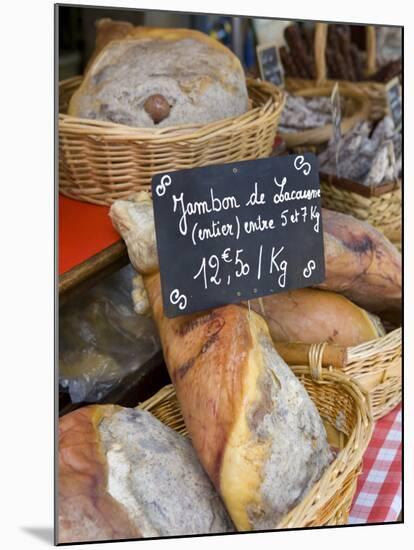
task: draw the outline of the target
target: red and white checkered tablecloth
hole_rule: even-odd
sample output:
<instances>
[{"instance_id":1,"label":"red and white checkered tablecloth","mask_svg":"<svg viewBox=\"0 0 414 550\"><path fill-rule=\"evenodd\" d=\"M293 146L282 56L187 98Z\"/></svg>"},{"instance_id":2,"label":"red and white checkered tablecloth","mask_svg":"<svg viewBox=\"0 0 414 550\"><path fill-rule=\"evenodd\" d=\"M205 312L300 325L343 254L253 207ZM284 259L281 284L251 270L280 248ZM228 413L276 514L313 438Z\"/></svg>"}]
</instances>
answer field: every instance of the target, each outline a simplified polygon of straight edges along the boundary
<instances>
[{"instance_id":1,"label":"red and white checkered tablecloth","mask_svg":"<svg viewBox=\"0 0 414 550\"><path fill-rule=\"evenodd\" d=\"M359 478L356 492L349 519L349 524L379 523L396 521L401 511L402 467L402 445L401 404L384 417L376 422L372 439L365 453L363 461L363 471Z\"/></svg>"}]
</instances>

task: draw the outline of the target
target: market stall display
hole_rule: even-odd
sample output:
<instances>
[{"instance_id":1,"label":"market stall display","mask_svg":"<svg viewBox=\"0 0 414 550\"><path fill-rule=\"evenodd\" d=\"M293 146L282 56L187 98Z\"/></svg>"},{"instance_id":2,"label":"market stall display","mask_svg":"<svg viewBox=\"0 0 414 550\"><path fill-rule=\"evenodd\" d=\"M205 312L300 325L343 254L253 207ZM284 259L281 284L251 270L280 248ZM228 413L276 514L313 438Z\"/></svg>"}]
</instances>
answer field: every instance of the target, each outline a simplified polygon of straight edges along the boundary
<instances>
[{"instance_id":1,"label":"market stall display","mask_svg":"<svg viewBox=\"0 0 414 550\"><path fill-rule=\"evenodd\" d=\"M361 506L359 491L367 490L367 464L374 427L394 413L402 397L402 260L400 251L402 172L401 88L399 82L402 66L395 35L389 52L376 51L387 37L366 25L365 48L354 41L354 27L338 24L284 22L278 26L278 40L261 45L260 52L279 51L280 61L269 57L261 78L272 80L273 65L285 73L278 86L255 77L258 73L231 44L195 30L139 26L106 18L97 22L95 48L82 74L59 83L59 189L62 201L87 207L78 226L66 244L85 239L78 253L59 258L62 280L110 248L118 248L101 270L103 277L129 260L132 265L97 283L76 278L66 295L63 287L59 318L59 543L85 542L356 524ZM182 273L170 268L171 260L183 265L192 244L183 254L171 226L172 243L160 248L167 218L157 205L162 176L178 170L278 156L294 152L288 159L301 175L312 170L312 176L302 184L305 191L316 185L317 203L301 209L297 172L282 173L275 159L269 159L269 188L282 177L291 194L280 192L283 237L257 222L258 241L253 245L242 237L235 248L258 250L258 267L249 261L249 276L238 282L236 257L226 255L221 235L206 231L202 239L210 239L205 254L219 258L203 276L215 301L219 293L218 270L234 294L236 302L202 302L196 286L182 289ZM263 292L261 232L266 230L272 251L270 258L272 285L279 280L280 262L273 252L274 244L291 246L293 258L305 261L297 267L284 251L295 280L285 288ZM220 218L211 194L211 210L197 188L212 179L232 192L225 178L211 177L211 166L205 181L190 170L187 181L197 222L206 219L206 229ZM252 169L255 192L225 215L239 228L246 207L261 203L276 211L264 198L261 171ZM170 289L178 287L193 299L193 313L185 313L171 300ZM306 230L316 210L318 217L318 250ZM174 217L179 199L168 192L181 193L173 174L174 185L166 184ZM173 271L177 276L167 293L162 285ZM247 21L245 30L254 52L252 24ZM243 183L238 165L223 167L237 173L239 188ZM320 278L311 279L310 258ZM303 226L303 244L293 229ZM151 182L158 225L155 232ZM176 306L169 311L165 296ZM81 211L75 207L70 210L75 218Z\"/></svg>"},{"instance_id":2,"label":"market stall display","mask_svg":"<svg viewBox=\"0 0 414 550\"><path fill-rule=\"evenodd\" d=\"M159 331L168 370L176 389L188 430L201 462L222 497L237 528L243 530L272 528L318 480L331 460L323 427L317 412L303 388L274 349L266 324L260 317L241 306L225 306L206 313L187 315L171 319L164 316L158 267L153 242L154 227L147 223L141 224L139 214L135 219L134 235L141 246L142 257L153 257L152 270L148 271L148 262L144 263L144 283ZM141 200L140 209L144 220L148 220L153 212L151 200ZM141 255L134 257L135 267L142 273L139 263ZM301 414L296 417L294 403L300 404ZM118 210L111 210L111 215L116 218ZM306 471L305 480L301 474Z\"/></svg>"},{"instance_id":3,"label":"market stall display","mask_svg":"<svg viewBox=\"0 0 414 550\"><path fill-rule=\"evenodd\" d=\"M218 412L218 418L208 421L211 410L210 406L203 407L204 400L210 395L207 391L208 384L214 384L214 378L210 369L200 367L212 356L212 362L224 361L227 356L224 351L229 346L225 345L219 352L220 343L233 326L240 336L241 327L246 324L247 333L253 330L258 343L265 338L264 328L258 320L258 316L249 313L247 309L243 311L240 307L229 306L215 310L206 315L197 315L189 317L181 317L170 320L163 317L159 283L159 277L156 273L148 276L148 272L158 270L154 229L148 221L152 216L151 201L142 193L135 205L135 227L124 223L124 216L127 220L131 212L125 211L125 204L115 204L110 211L116 227L128 227L126 234L129 240L140 244L140 250L137 256L135 247L130 250L130 257L135 267L139 270L140 258L145 257L147 261L144 265L146 273L145 285L153 311L157 319L167 363L173 381L183 397L180 403L185 418L191 418L191 423L187 425L197 449L201 460L214 482L218 473L213 467L215 462L206 449L214 449L219 442L212 426L217 422L226 418L225 411ZM233 520L238 528L254 527L253 519L243 516L243 505L240 512L240 503L233 499L233 492L223 484L225 469L220 475L220 489ZM230 460L232 455L226 451L229 462L234 467L228 472L230 483L236 473L234 466L237 462ZM205 429L201 431L202 439L197 431L199 425L204 426L206 421L213 436L207 440L207 433ZM279 359L275 374L282 381L280 369L282 364ZM202 383L197 381L199 376L203 377L206 371L209 376ZM203 350L201 354L191 354L192 347ZM239 337L232 345L240 346L244 339ZM229 358L239 356L231 347ZM255 353L259 357L262 352L259 347ZM146 223L139 224L140 216ZM298 449L298 438L295 434L296 446ZM286 382L280 382L282 387L286 387ZM252 359L250 370L255 366ZM232 370L242 366L233 365ZM238 515L234 517L233 506ZM147 269L150 257L151 268ZM274 513L269 515L274 522ZM173 343L177 339L176 351ZM210 441L208 448L204 441ZM240 521L250 521L251 523L240 523ZM233 454L237 451L230 446ZM248 386L253 391L251 381ZM215 388L213 394L218 399ZM178 342L182 335L183 343ZM199 384L201 393L196 390ZM227 468L222 463L221 469ZM223 387L222 379L219 387ZM194 409L192 394L194 394ZM219 322L223 316L223 322ZM217 411L222 409L218 406Z\"/></svg>"},{"instance_id":4,"label":"market stall display","mask_svg":"<svg viewBox=\"0 0 414 550\"><path fill-rule=\"evenodd\" d=\"M362 384L370 392L376 418L383 416L401 399L401 331L397 329L386 335L382 323L371 312L375 312L398 326L401 322L401 256L397 249L380 233L368 224L342 214L324 210L323 217L326 277L320 291L308 289L268 296L252 302L252 307L265 318L277 349L280 342L318 344L322 342L333 342L349 349L341 355L341 361L334 361L334 365ZM127 243L130 260L137 271L148 274L158 271L158 261L153 213L151 200L147 193L141 193L128 201L118 201L111 207L110 214L113 222ZM134 296L135 310L141 313L148 312L149 303L144 283L137 281L137 290ZM370 313L358 308L355 303L367 309Z\"/></svg>"},{"instance_id":5,"label":"market stall display","mask_svg":"<svg viewBox=\"0 0 414 550\"><path fill-rule=\"evenodd\" d=\"M171 377L182 396L180 402L185 418L192 419L188 427L202 463L220 491L235 523L238 528L255 528L251 516L243 516L244 505L233 499L233 492L224 484L226 468L221 471L219 486L216 471L213 467L215 463L213 450L219 442L212 427L214 421L208 421L209 430L213 435L206 447L207 431L202 429L203 438L199 439L197 427L207 421L210 408L202 406L209 380L204 380L199 386L203 388L202 395L196 393L197 411L204 413L195 420L191 396L197 386L196 379L198 372L204 373L206 369L197 369L197 361L207 361L223 337L222 328L232 329L232 317L237 318L237 327L241 322L242 309L237 308L213 333L204 327L216 326L220 317L201 316L200 322L195 315L188 329L180 328L187 317L170 320L163 317L158 275L149 273L158 270L151 200L145 193L140 193L134 200L115 203L110 212L114 224L132 245L129 253L136 270L146 272L145 287L149 295L149 301L156 316ZM369 302L370 309L399 308L401 293L399 254L386 239L368 225L343 215L324 211L324 227L329 245L325 244L327 255L327 278L324 286L331 285L351 294L355 300ZM376 284L383 285L380 301L371 284L375 278ZM247 326L258 318L245 309ZM361 240L366 243L368 237L371 244L362 248L357 244ZM349 272L344 271L344 260L351 253L347 261ZM197 349L205 350L200 356L191 352ZM235 306L227 306L222 310L231 311ZM218 355L223 362L225 356L221 351ZM355 242L353 250L349 247L349 242ZM348 277L349 289L344 283ZM394 273L394 278L389 277L390 272ZM274 513L269 515L274 522ZM194 330L195 341L191 339ZM180 337L185 343L180 345ZM387 272L386 278L380 275ZM145 258L141 269L140 263ZM395 270L390 269L395 264Z\"/></svg>"}]
</instances>

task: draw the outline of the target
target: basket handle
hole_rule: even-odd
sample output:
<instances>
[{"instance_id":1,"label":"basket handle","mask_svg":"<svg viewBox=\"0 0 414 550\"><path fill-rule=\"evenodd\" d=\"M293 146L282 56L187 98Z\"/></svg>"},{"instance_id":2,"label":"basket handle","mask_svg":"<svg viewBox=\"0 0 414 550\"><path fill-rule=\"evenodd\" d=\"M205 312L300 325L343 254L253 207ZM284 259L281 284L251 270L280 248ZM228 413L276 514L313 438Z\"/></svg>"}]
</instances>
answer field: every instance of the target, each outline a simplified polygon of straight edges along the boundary
<instances>
[{"instance_id":1,"label":"basket handle","mask_svg":"<svg viewBox=\"0 0 414 550\"><path fill-rule=\"evenodd\" d=\"M314 354L316 352L311 351L313 344L308 344L297 342L283 343L285 342L275 342L274 344L278 353L288 365L300 365L309 364L309 359L310 353ZM344 347L326 343L323 349L323 353L321 357L322 366L326 367L331 366L336 369L343 369L347 363L348 357L347 348Z\"/></svg>"},{"instance_id":2,"label":"basket handle","mask_svg":"<svg viewBox=\"0 0 414 550\"><path fill-rule=\"evenodd\" d=\"M326 49L327 35L328 25L325 23L317 23L315 29L314 47L314 51L316 74L316 81L317 85L321 85L326 79L326 57L325 53Z\"/></svg>"},{"instance_id":3,"label":"basket handle","mask_svg":"<svg viewBox=\"0 0 414 550\"><path fill-rule=\"evenodd\" d=\"M323 342L318 344L311 344L308 354L308 358L311 376L314 381L318 381L322 379L322 361L324 350L328 342Z\"/></svg>"},{"instance_id":4,"label":"basket handle","mask_svg":"<svg viewBox=\"0 0 414 550\"><path fill-rule=\"evenodd\" d=\"M316 84L320 85L327 80L326 49L328 27L328 23L316 23L315 27L314 50L316 77ZM366 47L367 51L366 68L367 77L376 71L376 34L375 27L371 25L366 25Z\"/></svg>"}]
</instances>

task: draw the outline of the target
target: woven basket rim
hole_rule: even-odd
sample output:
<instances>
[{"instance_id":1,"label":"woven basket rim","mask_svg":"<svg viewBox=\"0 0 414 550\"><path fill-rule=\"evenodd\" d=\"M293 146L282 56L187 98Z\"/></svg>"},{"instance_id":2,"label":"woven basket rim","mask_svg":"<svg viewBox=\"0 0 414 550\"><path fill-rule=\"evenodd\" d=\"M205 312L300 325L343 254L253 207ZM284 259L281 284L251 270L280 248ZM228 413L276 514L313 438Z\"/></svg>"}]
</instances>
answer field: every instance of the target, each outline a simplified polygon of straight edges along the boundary
<instances>
[{"instance_id":1,"label":"woven basket rim","mask_svg":"<svg viewBox=\"0 0 414 550\"><path fill-rule=\"evenodd\" d=\"M344 372L358 382L363 385L366 377L379 376L379 380L370 391L371 404L374 421L382 418L401 402L402 396L402 328L399 327L380 338L349 348L348 353L348 361Z\"/></svg>"},{"instance_id":2,"label":"woven basket rim","mask_svg":"<svg viewBox=\"0 0 414 550\"><path fill-rule=\"evenodd\" d=\"M361 183L356 180L354 180L333 174L328 173L321 170L319 172L321 180L342 190L350 192L353 192L366 197L377 197L387 193L391 193L400 190L402 185L402 181L400 177L392 181L387 181L375 186L373 185L368 186Z\"/></svg>"},{"instance_id":3,"label":"woven basket rim","mask_svg":"<svg viewBox=\"0 0 414 550\"><path fill-rule=\"evenodd\" d=\"M303 84L304 88L311 86L324 86L329 87L331 91L334 85L338 83L339 87L343 89L353 89L357 90L364 87L371 87L378 90L380 93L384 90L388 83L384 83L371 80L352 81L337 79L325 78L319 82L317 79L309 79L293 77L286 77L285 82L288 84Z\"/></svg>"},{"instance_id":4,"label":"woven basket rim","mask_svg":"<svg viewBox=\"0 0 414 550\"><path fill-rule=\"evenodd\" d=\"M357 422L346 444L326 470L323 475L315 484L302 501L286 515L278 525L278 528L294 526L295 515L302 513L307 505L321 507L331 499L335 492L335 487L328 494L327 485L340 485L339 479L344 481L351 474L359 468L365 451L373 434L374 420L372 414L369 393L361 387L357 381L350 378L340 371L335 369L320 367L321 380L314 382L323 384L329 382L341 385L351 395L357 408ZM297 375L312 376L309 366L292 366L292 371ZM334 480L328 479L331 475Z\"/></svg>"},{"instance_id":5,"label":"woven basket rim","mask_svg":"<svg viewBox=\"0 0 414 550\"><path fill-rule=\"evenodd\" d=\"M348 364L358 360L362 356L366 357L376 355L390 349L400 348L402 344L402 327L398 327L385 335L369 341L348 348Z\"/></svg>"},{"instance_id":6,"label":"woven basket rim","mask_svg":"<svg viewBox=\"0 0 414 550\"><path fill-rule=\"evenodd\" d=\"M266 101L259 106L251 108L247 112L235 117L228 117L206 124L191 124L159 128L151 128L133 127L115 123L75 117L59 112L59 130L69 131L74 134L84 134L97 135L110 138L121 138L125 140L159 143L176 139L180 141L197 138L201 139L205 137L211 138L217 136L222 132L228 132L231 126L245 126L259 122L261 117L269 115L280 114L284 106L285 100L285 92L271 83L260 79L246 78L246 82L249 94L253 89L263 93L267 96ZM59 82L59 91L70 85L71 86L82 81L82 76L76 76Z\"/></svg>"},{"instance_id":7,"label":"woven basket rim","mask_svg":"<svg viewBox=\"0 0 414 550\"><path fill-rule=\"evenodd\" d=\"M311 378L315 384L324 384L331 383L336 385L350 395L355 405L356 415L356 421L345 445L312 488L305 496L303 500L292 509L277 525L274 529L289 528L299 525L304 527L306 522L304 515L308 516L310 511L321 508L335 497L338 490L345 482L349 476L356 475L360 468L363 455L372 435L373 429L373 417L371 412L369 395L356 381L351 379L339 370L320 368L317 375L319 379L315 379L315 372L311 370L309 366L293 366L292 369L296 376L306 376ZM145 401L139 404L137 408L151 411L151 409L164 400L170 400L175 397L175 391L173 385L169 384L160 389L157 393Z\"/></svg>"},{"instance_id":8,"label":"woven basket rim","mask_svg":"<svg viewBox=\"0 0 414 550\"><path fill-rule=\"evenodd\" d=\"M367 377L380 377L373 387L366 390L370 396L372 414L375 420L381 418L391 410L401 401L402 393L402 378L398 368L401 363L402 347L402 328L398 327L383 336L354 346L346 347L346 362L341 369L344 374L363 387Z\"/></svg>"}]
</instances>

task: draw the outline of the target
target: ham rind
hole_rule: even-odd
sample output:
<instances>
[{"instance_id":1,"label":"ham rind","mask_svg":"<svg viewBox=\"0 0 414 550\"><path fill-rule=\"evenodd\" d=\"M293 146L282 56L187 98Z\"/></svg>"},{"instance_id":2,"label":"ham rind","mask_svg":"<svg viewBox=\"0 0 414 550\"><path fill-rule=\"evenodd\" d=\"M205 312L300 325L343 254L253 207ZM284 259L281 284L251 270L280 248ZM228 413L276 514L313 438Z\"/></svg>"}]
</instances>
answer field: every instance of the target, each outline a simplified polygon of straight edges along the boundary
<instances>
[{"instance_id":1,"label":"ham rind","mask_svg":"<svg viewBox=\"0 0 414 550\"><path fill-rule=\"evenodd\" d=\"M85 542L139 538L234 532L234 527L220 498L202 467L189 440L163 424L147 411L108 405L93 405L76 410L62 417L59 422L59 510L58 543Z\"/></svg>"},{"instance_id":2,"label":"ham rind","mask_svg":"<svg viewBox=\"0 0 414 550\"><path fill-rule=\"evenodd\" d=\"M375 339L386 334L379 319L353 303L342 295L328 291L307 288L274 294L250 301L250 306L266 319L272 339L276 342L299 342L308 344L324 342L341 346L355 346L364 342Z\"/></svg>"},{"instance_id":3,"label":"ham rind","mask_svg":"<svg viewBox=\"0 0 414 550\"><path fill-rule=\"evenodd\" d=\"M105 416L110 416L115 410L114 406L108 405L103 407L95 406L86 407L61 418L59 422L58 472L59 478L58 491L59 489L58 502L59 515L58 524L58 542L62 544L76 542L88 542L129 538L141 538L141 532L131 521L125 508L111 496L107 489L107 466L100 440L98 425Z\"/></svg>"},{"instance_id":4,"label":"ham rind","mask_svg":"<svg viewBox=\"0 0 414 550\"><path fill-rule=\"evenodd\" d=\"M322 213L324 236L326 280L318 288L330 290L341 293L352 301L371 312L393 319L397 323L401 320L402 300L402 276L401 255L394 245L380 232L367 223L356 219L351 216L324 209Z\"/></svg>"}]
</instances>

